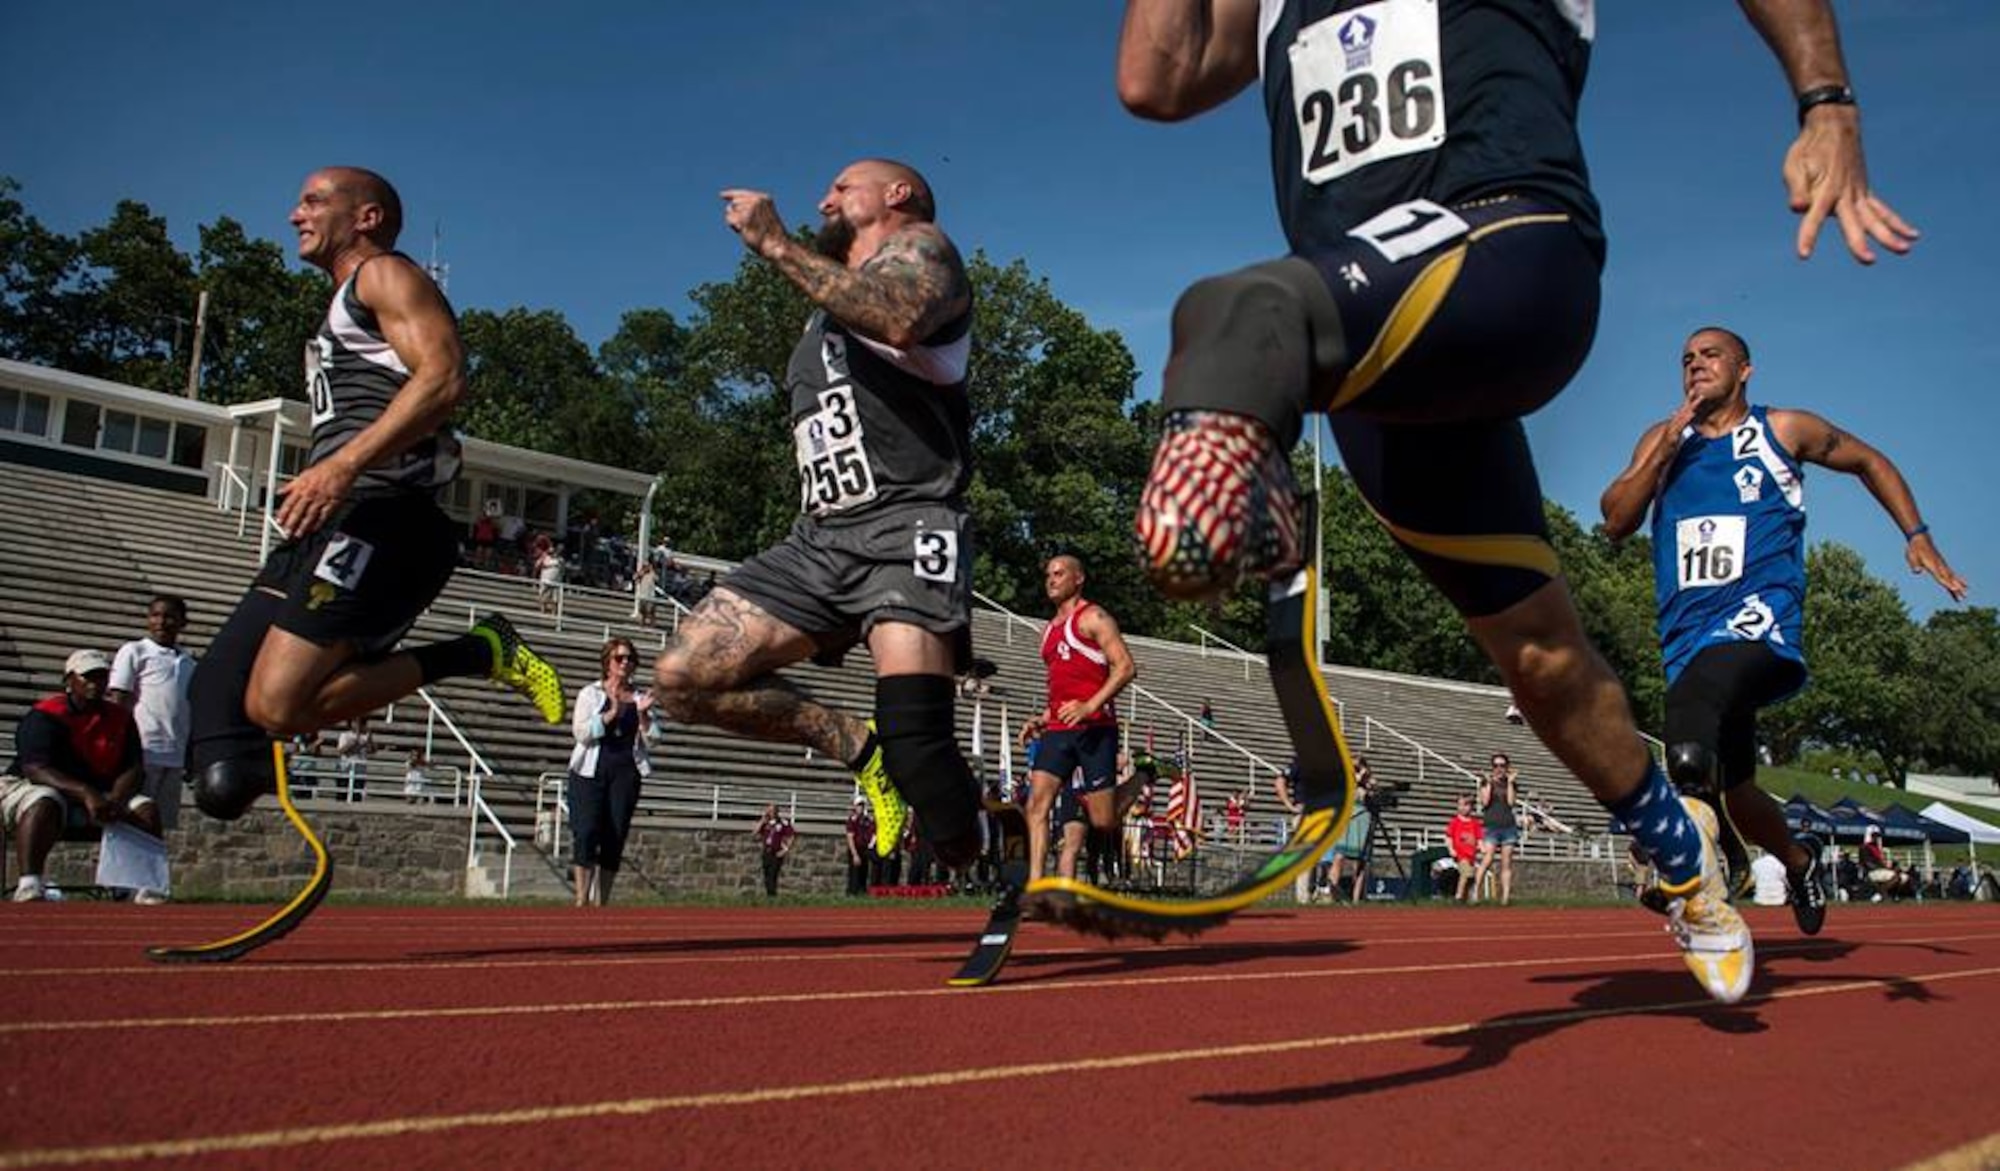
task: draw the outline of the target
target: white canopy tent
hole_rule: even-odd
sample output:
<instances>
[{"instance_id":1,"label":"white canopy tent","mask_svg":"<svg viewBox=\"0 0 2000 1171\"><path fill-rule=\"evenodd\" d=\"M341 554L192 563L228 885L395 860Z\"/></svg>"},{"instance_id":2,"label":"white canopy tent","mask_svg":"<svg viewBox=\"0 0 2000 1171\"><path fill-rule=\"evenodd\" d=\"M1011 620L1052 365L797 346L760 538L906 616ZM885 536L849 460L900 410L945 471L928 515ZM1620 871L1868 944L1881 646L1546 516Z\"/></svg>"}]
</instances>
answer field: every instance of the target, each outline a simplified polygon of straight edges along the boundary
<instances>
[{"instance_id":1,"label":"white canopy tent","mask_svg":"<svg viewBox=\"0 0 2000 1171\"><path fill-rule=\"evenodd\" d=\"M1974 844L2000 844L2000 827L1963 813L1941 802L1934 802L1919 812L1921 816L1966 832Z\"/></svg>"}]
</instances>

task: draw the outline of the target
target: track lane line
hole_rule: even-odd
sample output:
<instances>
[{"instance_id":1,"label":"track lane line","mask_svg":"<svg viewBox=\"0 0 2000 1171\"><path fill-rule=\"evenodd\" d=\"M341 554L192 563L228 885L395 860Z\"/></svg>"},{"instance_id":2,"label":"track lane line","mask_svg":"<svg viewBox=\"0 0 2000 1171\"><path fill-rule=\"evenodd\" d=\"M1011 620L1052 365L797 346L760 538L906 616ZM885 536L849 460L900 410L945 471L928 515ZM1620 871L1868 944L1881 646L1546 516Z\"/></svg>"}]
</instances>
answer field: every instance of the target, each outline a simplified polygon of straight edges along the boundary
<instances>
[{"instance_id":1,"label":"track lane line","mask_svg":"<svg viewBox=\"0 0 2000 1171\"><path fill-rule=\"evenodd\" d=\"M1185 1064L1548 1026L1610 1017L1658 1015L1695 1009L1734 1011L1705 998L1649 1005L1566 1010L1490 1022L1454 1022L1375 1032L1336 1034L1290 1040L1180 1049L904 1075L836 1083L818 1083L431 1116L421 1116L98 1146L39 1148L0 1153L0 1170L159 1158L187 1158L215 1154L615 1117L640 1117L666 1113L943 1088L973 1084ZM1910 981L1938 982L2000 976L2000 966L1857 981L1747 995L1740 1006L1885 989ZM1980 1157L1979 1143L1947 1155L1971 1150L1971 1159ZM1930 1171L1954 1170L1962 1164L1942 1164Z\"/></svg>"},{"instance_id":2,"label":"track lane line","mask_svg":"<svg viewBox=\"0 0 2000 1171\"><path fill-rule=\"evenodd\" d=\"M1084 976L1065 980L990 985L975 992L940 986L603 1001L535 1003L253 1014L10 1021L0 1022L0 1036L139 1030L237 1028L282 1025L333 1025L444 1020L654 1012L795 1004L824 1004L892 999L1010 995L1316 979L1348 979L1375 976L1433 975L1459 972L1612 963L1662 963L1673 955L1652 950L1646 952L1575 956L1547 956L1524 959L1224 973L1209 972L1139 977ZM1806 953L1845 945L1838 941L1769 948L1764 955ZM1881 942L1876 946L1904 946L2000 937L1996 934Z\"/></svg>"}]
</instances>

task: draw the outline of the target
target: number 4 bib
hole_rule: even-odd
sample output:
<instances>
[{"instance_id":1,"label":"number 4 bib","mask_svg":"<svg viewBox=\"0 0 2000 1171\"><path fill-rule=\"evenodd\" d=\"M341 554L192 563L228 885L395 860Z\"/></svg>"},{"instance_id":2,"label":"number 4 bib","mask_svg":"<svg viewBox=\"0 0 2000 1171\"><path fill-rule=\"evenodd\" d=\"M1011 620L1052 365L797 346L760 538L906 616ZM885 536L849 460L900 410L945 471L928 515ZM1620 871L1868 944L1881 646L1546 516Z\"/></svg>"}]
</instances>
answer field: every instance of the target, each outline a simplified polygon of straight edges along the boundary
<instances>
[{"instance_id":1,"label":"number 4 bib","mask_svg":"<svg viewBox=\"0 0 2000 1171\"><path fill-rule=\"evenodd\" d=\"M1303 29L1289 51L1293 93L1301 139L1302 172L1306 180L1321 185L1376 162L1437 148L1445 139L1438 4L1435 0L1384 0L1335 14Z\"/></svg>"}]
</instances>

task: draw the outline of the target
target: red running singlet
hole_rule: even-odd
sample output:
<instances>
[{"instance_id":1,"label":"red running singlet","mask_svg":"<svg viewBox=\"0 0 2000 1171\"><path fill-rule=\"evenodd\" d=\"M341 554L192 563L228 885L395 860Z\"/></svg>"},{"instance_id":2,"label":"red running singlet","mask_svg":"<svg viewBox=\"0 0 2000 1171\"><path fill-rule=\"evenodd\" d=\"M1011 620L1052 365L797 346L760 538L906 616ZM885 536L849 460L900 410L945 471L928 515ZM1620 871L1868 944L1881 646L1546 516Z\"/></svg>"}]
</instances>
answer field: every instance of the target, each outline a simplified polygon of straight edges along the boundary
<instances>
[{"instance_id":1,"label":"red running singlet","mask_svg":"<svg viewBox=\"0 0 2000 1171\"><path fill-rule=\"evenodd\" d=\"M1088 701L1103 685L1110 675L1108 660L1102 648L1077 627L1077 619L1094 604L1080 600L1065 619L1050 621L1045 631L1041 654L1047 668L1047 701L1048 729L1052 731L1116 724L1115 701L1107 703L1096 713L1079 724L1062 723L1057 714L1064 704L1071 701Z\"/></svg>"}]
</instances>

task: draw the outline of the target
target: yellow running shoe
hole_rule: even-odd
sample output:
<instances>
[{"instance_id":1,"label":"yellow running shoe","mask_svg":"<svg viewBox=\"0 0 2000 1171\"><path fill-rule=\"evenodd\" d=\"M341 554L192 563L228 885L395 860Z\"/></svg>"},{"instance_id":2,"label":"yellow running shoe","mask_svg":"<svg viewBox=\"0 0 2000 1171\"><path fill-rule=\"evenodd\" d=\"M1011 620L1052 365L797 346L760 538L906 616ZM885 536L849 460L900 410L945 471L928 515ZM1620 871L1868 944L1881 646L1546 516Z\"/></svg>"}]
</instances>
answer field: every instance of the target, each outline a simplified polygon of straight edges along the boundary
<instances>
[{"instance_id":1,"label":"yellow running shoe","mask_svg":"<svg viewBox=\"0 0 2000 1171\"><path fill-rule=\"evenodd\" d=\"M909 807L891 781L886 770L880 742L855 775L857 784L870 801L875 823L875 850L879 857L888 858L899 848L910 814ZM876 729L875 721L871 719L865 722L871 733Z\"/></svg>"},{"instance_id":2,"label":"yellow running shoe","mask_svg":"<svg viewBox=\"0 0 2000 1171\"><path fill-rule=\"evenodd\" d=\"M490 676L493 680L509 687L526 697L549 724L561 724L565 708L564 692L556 669L531 648L502 613L484 614L467 633L485 640L493 649L493 665Z\"/></svg>"},{"instance_id":3,"label":"yellow running shoe","mask_svg":"<svg viewBox=\"0 0 2000 1171\"><path fill-rule=\"evenodd\" d=\"M1702 866L1700 875L1684 891L1661 887L1671 900L1668 904L1669 930L1683 952L1684 963L1712 998L1726 1004L1736 1003L1748 992L1754 968L1754 949L1748 926L1730 902L1719 862L1718 823L1712 807L1692 797L1681 800L1702 838Z\"/></svg>"}]
</instances>

